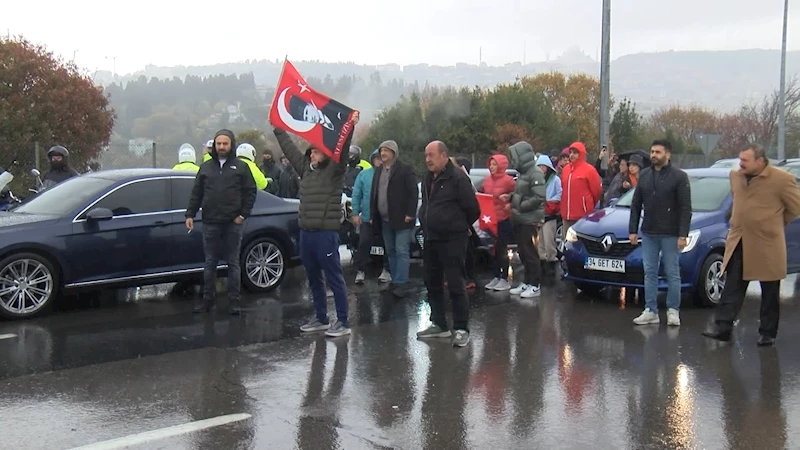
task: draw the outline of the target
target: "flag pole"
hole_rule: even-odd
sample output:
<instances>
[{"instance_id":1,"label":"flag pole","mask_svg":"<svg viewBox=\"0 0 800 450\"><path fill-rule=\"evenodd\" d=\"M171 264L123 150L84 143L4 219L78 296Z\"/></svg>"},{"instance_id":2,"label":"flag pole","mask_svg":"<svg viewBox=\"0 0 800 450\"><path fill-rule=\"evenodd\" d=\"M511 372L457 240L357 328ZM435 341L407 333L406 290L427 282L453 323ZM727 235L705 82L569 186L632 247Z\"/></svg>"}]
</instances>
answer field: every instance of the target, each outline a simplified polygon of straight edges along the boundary
<instances>
[{"instance_id":1,"label":"flag pole","mask_svg":"<svg viewBox=\"0 0 800 450\"><path fill-rule=\"evenodd\" d=\"M273 98L269 108L268 117L268 122L271 126L273 121L269 120L273 110L273 106L278 96L278 90L276 85L275 93L273 94ZM288 54L287 54L284 61L279 77L279 83L283 77L286 66L288 62ZM274 124L273 127L274 129Z\"/></svg>"}]
</instances>

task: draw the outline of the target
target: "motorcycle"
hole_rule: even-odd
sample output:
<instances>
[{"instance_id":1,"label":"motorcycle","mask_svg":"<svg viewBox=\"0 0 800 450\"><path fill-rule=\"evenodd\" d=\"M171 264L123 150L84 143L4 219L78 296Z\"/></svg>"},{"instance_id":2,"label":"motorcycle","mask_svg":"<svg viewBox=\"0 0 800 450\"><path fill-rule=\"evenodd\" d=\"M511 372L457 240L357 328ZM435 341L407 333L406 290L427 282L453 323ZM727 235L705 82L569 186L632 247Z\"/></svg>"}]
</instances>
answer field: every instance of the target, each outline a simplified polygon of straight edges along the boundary
<instances>
[{"instance_id":1,"label":"motorcycle","mask_svg":"<svg viewBox=\"0 0 800 450\"><path fill-rule=\"evenodd\" d=\"M13 175L7 171L3 171L0 175L0 211L6 211L11 209L22 202L19 198L15 196L8 186L14 179Z\"/></svg>"},{"instance_id":2,"label":"motorcycle","mask_svg":"<svg viewBox=\"0 0 800 450\"><path fill-rule=\"evenodd\" d=\"M36 179L36 188L30 188L29 191L34 194L38 194L49 187L42 180L40 171L33 167L30 172Z\"/></svg>"}]
</instances>

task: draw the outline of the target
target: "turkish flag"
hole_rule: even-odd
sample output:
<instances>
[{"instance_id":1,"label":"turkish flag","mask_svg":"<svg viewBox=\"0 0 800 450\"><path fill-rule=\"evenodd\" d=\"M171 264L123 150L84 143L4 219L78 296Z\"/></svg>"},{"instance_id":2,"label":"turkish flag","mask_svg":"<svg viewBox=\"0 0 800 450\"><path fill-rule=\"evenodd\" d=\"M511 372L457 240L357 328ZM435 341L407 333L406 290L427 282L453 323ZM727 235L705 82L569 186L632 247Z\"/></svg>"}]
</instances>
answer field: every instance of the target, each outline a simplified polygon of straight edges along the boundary
<instances>
[{"instance_id":1,"label":"turkish flag","mask_svg":"<svg viewBox=\"0 0 800 450\"><path fill-rule=\"evenodd\" d=\"M345 143L354 126L353 120L354 110L310 88L292 64L287 59L283 66L274 98L269 113L269 121L273 126L294 134L304 139L338 163Z\"/></svg>"},{"instance_id":2,"label":"turkish flag","mask_svg":"<svg viewBox=\"0 0 800 450\"><path fill-rule=\"evenodd\" d=\"M487 230L495 236L497 236L497 224L496 215L494 209L494 199L492 195L480 193L475 193L480 207L480 216L478 221L480 229Z\"/></svg>"}]
</instances>

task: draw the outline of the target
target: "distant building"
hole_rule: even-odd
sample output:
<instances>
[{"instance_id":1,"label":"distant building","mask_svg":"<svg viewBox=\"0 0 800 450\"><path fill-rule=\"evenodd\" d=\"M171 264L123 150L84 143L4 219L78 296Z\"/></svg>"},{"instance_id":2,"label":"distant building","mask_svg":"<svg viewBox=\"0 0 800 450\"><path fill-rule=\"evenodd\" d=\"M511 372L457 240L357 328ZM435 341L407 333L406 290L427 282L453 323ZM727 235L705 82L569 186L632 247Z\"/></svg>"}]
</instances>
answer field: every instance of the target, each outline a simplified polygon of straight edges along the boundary
<instances>
[{"instance_id":1,"label":"distant building","mask_svg":"<svg viewBox=\"0 0 800 450\"><path fill-rule=\"evenodd\" d=\"M128 151L140 157L145 155L148 151L152 150L154 143L153 139L145 138L136 138L134 139L130 139L128 143Z\"/></svg>"}]
</instances>

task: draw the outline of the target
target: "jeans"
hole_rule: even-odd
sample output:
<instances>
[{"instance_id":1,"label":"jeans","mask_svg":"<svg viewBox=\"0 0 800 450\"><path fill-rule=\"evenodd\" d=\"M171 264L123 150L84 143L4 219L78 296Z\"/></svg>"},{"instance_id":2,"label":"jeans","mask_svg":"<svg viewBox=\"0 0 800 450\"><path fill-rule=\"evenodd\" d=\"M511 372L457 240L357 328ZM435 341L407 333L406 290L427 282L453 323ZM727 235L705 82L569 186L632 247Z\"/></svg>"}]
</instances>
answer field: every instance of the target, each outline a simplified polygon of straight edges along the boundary
<instances>
[{"instance_id":1,"label":"jeans","mask_svg":"<svg viewBox=\"0 0 800 450\"><path fill-rule=\"evenodd\" d=\"M681 289L680 266L679 260L681 252L678 248L678 238L674 236L650 236L642 234L642 255L644 270L644 288L646 308L654 312L658 311L657 299L658 287L659 261L663 266L668 283L667 302L667 308L679 310L680 305Z\"/></svg>"},{"instance_id":2,"label":"jeans","mask_svg":"<svg viewBox=\"0 0 800 450\"><path fill-rule=\"evenodd\" d=\"M726 277L725 284L718 308L717 308L715 321L720 331L731 331L734 323L742 307L749 282L743 279L742 245L740 241L733 253L726 268ZM773 338L777 337L780 314L780 280L776 281L761 281L761 297L759 335Z\"/></svg>"},{"instance_id":3,"label":"jeans","mask_svg":"<svg viewBox=\"0 0 800 450\"><path fill-rule=\"evenodd\" d=\"M524 283L533 286L540 286L541 274L541 263L538 252L534 244L534 237L538 238L538 226L533 224L515 224L513 227L516 238L518 252L525 271Z\"/></svg>"},{"instance_id":4,"label":"jeans","mask_svg":"<svg viewBox=\"0 0 800 450\"><path fill-rule=\"evenodd\" d=\"M206 304L213 304L216 296L216 287L217 269L220 259L224 258L228 265L227 278L227 287L229 299L233 303L239 302L241 295L241 277L240 260L242 233L243 225L232 222L228 223L213 223L203 222L202 229L205 258L204 275L203 298Z\"/></svg>"},{"instance_id":5,"label":"jeans","mask_svg":"<svg viewBox=\"0 0 800 450\"><path fill-rule=\"evenodd\" d=\"M410 242L413 230L409 229L393 230L389 222L384 221L382 224L382 234L386 256L389 262L389 269L392 275L392 283L396 285L402 285L406 283L408 278L410 258Z\"/></svg>"},{"instance_id":6,"label":"jeans","mask_svg":"<svg viewBox=\"0 0 800 450\"><path fill-rule=\"evenodd\" d=\"M357 271L365 271L369 265L371 256L370 252L374 239L374 231L372 225L367 221L363 221L359 228L359 241L354 262ZM385 255L381 258L383 267L388 270L389 268L388 257Z\"/></svg>"},{"instance_id":7,"label":"jeans","mask_svg":"<svg viewBox=\"0 0 800 450\"><path fill-rule=\"evenodd\" d=\"M469 313L469 306L464 277L464 260L467 244L467 235L446 241L425 241L423 247L424 278L428 294L428 300L431 310L431 321L444 330L449 329L446 318L446 308L444 302L444 281L446 280L452 303L454 329L468 331Z\"/></svg>"},{"instance_id":8,"label":"jeans","mask_svg":"<svg viewBox=\"0 0 800 450\"><path fill-rule=\"evenodd\" d=\"M326 279L333 293L338 320L348 327L348 313L347 292L341 268L339 250L339 236L337 231L313 231L301 230L299 246L301 259L307 275L315 309L316 317L320 322L325 324L329 322L327 314L327 298L325 284ZM325 275L325 280L323 280L323 271Z\"/></svg>"},{"instance_id":9,"label":"jeans","mask_svg":"<svg viewBox=\"0 0 800 450\"><path fill-rule=\"evenodd\" d=\"M495 242L495 252L493 260L493 276L500 279L507 280L508 278L509 261L508 256L508 242L513 235L513 228L510 219L506 219L497 223L497 238Z\"/></svg>"}]
</instances>

